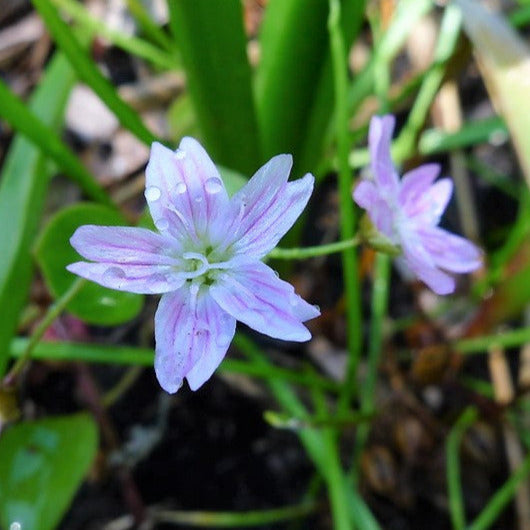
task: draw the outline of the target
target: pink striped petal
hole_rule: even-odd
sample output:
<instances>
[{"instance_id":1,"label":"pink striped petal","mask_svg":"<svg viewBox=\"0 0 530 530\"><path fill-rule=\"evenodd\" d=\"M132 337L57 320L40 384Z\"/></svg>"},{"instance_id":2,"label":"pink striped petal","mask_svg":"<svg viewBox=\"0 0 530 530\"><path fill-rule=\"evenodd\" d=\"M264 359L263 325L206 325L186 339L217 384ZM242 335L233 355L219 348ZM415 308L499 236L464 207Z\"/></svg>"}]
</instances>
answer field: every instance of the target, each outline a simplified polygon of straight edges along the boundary
<instances>
[{"instance_id":1,"label":"pink striped petal","mask_svg":"<svg viewBox=\"0 0 530 530\"><path fill-rule=\"evenodd\" d=\"M134 227L124 227L85 225L78 228L70 239L70 243L81 256L89 260L106 263L140 265L176 265L181 262L177 257L182 251L180 244L175 239L169 239L150 230Z\"/></svg>"},{"instance_id":2,"label":"pink striped petal","mask_svg":"<svg viewBox=\"0 0 530 530\"><path fill-rule=\"evenodd\" d=\"M381 117L375 116L370 120L369 135L369 145L371 161L371 165L375 181L385 195L389 197L396 197L399 185L399 179L393 164L390 151L392 135L395 124L395 118L391 115L386 115Z\"/></svg>"},{"instance_id":3,"label":"pink striped petal","mask_svg":"<svg viewBox=\"0 0 530 530\"><path fill-rule=\"evenodd\" d=\"M181 142L179 148L174 152L158 143L153 143L151 155L146 171L146 188L145 195L156 227L162 232L168 232L179 240L197 241L206 235L210 226L215 226L224 217L228 216L228 196L222 180L215 166L201 145L192 138L186 137Z\"/></svg>"},{"instance_id":4,"label":"pink striped petal","mask_svg":"<svg viewBox=\"0 0 530 530\"><path fill-rule=\"evenodd\" d=\"M155 336L156 344L155 371L160 384L168 393L174 393L181 387L184 377L188 380L191 389L196 390L211 376L224 357L235 332L235 319L225 313L208 294L207 289L203 287L198 293L186 286L174 292L164 295L161 300L155 316Z\"/></svg>"},{"instance_id":5,"label":"pink striped petal","mask_svg":"<svg viewBox=\"0 0 530 530\"><path fill-rule=\"evenodd\" d=\"M210 294L225 311L255 330L275 338L301 342L309 340L311 336L310 332L301 322L318 316L321 312L315 307L310 305L294 292L293 288L290 284L279 279L271 268L261 262L256 262L248 265L243 265L238 269L220 274L215 284L210 287Z\"/></svg>"}]
</instances>

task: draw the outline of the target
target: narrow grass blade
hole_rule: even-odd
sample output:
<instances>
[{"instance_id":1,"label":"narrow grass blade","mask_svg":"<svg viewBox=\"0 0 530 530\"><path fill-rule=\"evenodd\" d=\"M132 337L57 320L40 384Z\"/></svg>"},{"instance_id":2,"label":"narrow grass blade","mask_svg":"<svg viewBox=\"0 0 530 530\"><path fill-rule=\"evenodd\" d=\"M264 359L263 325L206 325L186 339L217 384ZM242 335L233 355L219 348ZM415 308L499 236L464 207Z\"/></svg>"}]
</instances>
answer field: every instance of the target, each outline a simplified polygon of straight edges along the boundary
<instances>
[{"instance_id":1,"label":"narrow grass blade","mask_svg":"<svg viewBox=\"0 0 530 530\"><path fill-rule=\"evenodd\" d=\"M333 83L331 73L331 61L327 28L328 2L321 0L272 0L268 3L260 37L261 57L256 79L256 100L263 152L266 158L282 152L293 153L298 173L312 169L321 153L324 136L332 114L333 106ZM341 7L345 14L342 25L343 36L347 46L351 43L361 23L364 10L364 1L341 1Z\"/></svg>"},{"instance_id":2,"label":"narrow grass blade","mask_svg":"<svg viewBox=\"0 0 530 530\"><path fill-rule=\"evenodd\" d=\"M246 38L243 25L241 0L176 0L169 3L171 27L181 55L188 82L188 89L194 105L197 120L210 154L217 162L247 174L254 172L260 162L258 134L251 84L250 68L246 53Z\"/></svg>"},{"instance_id":3,"label":"narrow grass blade","mask_svg":"<svg viewBox=\"0 0 530 530\"><path fill-rule=\"evenodd\" d=\"M107 205L112 206L112 202L107 194L99 185L94 178L73 153L60 139L53 129L44 123L16 96L10 90L0 79L0 100L2 104L0 108L0 117L6 120L13 128L29 138L35 145L56 162L66 175L80 185L84 192L92 198Z\"/></svg>"},{"instance_id":4,"label":"narrow grass blade","mask_svg":"<svg viewBox=\"0 0 530 530\"><path fill-rule=\"evenodd\" d=\"M54 4L62 9L91 34L97 34L107 39L113 44L127 52L142 58L150 62L157 67L165 69L172 69L179 66L174 57L145 41L135 37L110 28L99 19L91 15L83 5L76 0L51 0Z\"/></svg>"},{"instance_id":5,"label":"narrow grass blade","mask_svg":"<svg viewBox=\"0 0 530 530\"><path fill-rule=\"evenodd\" d=\"M13 141L4 162L0 178L0 270L0 305L3 309L0 321L0 376L4 372L8 359L8 347L18 322L20 312L28 294L32 270L31 248L36 234L46 194L46 189L51 172L43 152L20 134ZM64 57L57 55L50 63L39 87L31 99L29 109L45 123L54 129L59 126L68 93L74 82L75 75ZM6 104L3 100L0 109Z\"/></svg>"},{"instance_id":6,"label":"narrow grass blade","mask_svg":"<svg viewBox=\"0 0 530 530\"><path fill-rule=\"evenodd\" d=\"M150 144L157 139L144 125L137 112L128 105L118 96L115 88L102 74L84 49L71 29L60 17L56 9L49 0L33 0L33 4L40 14L44 21L48 30L61 50L69 60L80 79L92 88L92 89L116 116L121 124L146 144Z\"/></svg>"}]
</instances>

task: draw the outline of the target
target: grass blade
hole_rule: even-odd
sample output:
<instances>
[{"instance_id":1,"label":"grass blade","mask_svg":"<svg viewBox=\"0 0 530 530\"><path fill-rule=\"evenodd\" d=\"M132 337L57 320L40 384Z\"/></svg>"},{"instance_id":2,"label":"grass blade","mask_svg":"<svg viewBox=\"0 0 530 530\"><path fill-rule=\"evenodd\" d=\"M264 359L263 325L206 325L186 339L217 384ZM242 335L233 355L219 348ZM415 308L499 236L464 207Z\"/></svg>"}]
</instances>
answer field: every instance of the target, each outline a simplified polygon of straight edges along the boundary
<instances>
[{"instance_id":1,"label":"grass blade","mask_svg":"<svg viewBox=\"0 0 530 530\"><path fill-rule=\"evenodd\" d=\"M20 134L13 141L5 160L0 178L0 253L0 307L5 308L0 319L0 375L4 372L8 359L8 348L19 318L19 314L28 294L32 271L31 249L38 226L45 196L46 188L51 172L46 162L46 158L43 152ZM75 75L64 57L56 56L51 62L37 90L29 103L29 108L45 123L51 127L57 127L60 122L68 94L75 80Z\"/></svg>"},{"instance_id":2,"label":"grass blade","mask_svg":"<svg viewBox=\"0 0 530 530\"><path fill-rule=\"evenodd\" d=\"M56 162L59 167L73 180L78 183L85 193L95 200L112 207L112 202L109 197L75 155L60 139L56 133L27 108L21 100L11 92L9 88L0 80L0 100L2 104L0 108L0 117L6 120L13 128L29 138L40 149Z\"/></svg>"},{"instance_id":3,"label":"grass blade","mask_svg":"<svg viewBox=\"0 0 530 530\"><path fill-rule=\"evenodd\" d=\"M198 122L210 154L217 162L246 174L253 173L260 162L257 126L251 86L251 73L246 54L246 38L243 26L241 2L237 0L177 0L169 3L171 27L177 42L187 76L189 93L193 102Z\"/></svg>"},{"instance_id":4,"label":"grass blade","mask_svg":"<svg viewBox=\"0 0 530 530\"><path fill-rule=\"evenodd\" d=\"M91 88L117 117L121 124L146 144L150 144L157 139L145 126L136 111L127 104L118 96L115 88L100 72L68 25L60 18L55 7L51 4L50 0L33 0L33 4L40 14L44 21L48 30L73 67L80 79Z\"/></svg>"}]
</instances>

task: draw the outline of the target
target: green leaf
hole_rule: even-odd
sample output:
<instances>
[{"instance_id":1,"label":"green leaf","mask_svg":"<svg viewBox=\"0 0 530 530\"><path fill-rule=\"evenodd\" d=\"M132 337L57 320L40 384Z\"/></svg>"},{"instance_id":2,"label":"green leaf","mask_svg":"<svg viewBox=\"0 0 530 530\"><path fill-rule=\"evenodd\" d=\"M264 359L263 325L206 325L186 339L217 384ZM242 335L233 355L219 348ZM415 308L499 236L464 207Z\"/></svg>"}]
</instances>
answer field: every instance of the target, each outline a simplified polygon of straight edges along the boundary
<instances>
[{"instance_id":1,"label":"green leaf","mask_svg":"<svg viewBox=\"0 0 530 530\"><path fill-rule=\"evenodd\" d=\"M264 157L268 158L282 152L292 153L296 164L300 164L298 172L311 170L313 165L320 155L327 124L331 118L333 105L333 91L327 22L328 0L269 0L260 36L261 56L256 78L256 103ZM343 0L344 20L343 30L346 46L351 43L362 21L364 1ZM303 162L299 159L303 154Z\"/></svg>"},{"instance_id":2,"label":"green leaf","mask_svg":"<svg viewBox=\"0 0 530 530\"><path fill-rule=\"evenodd\" d=\"M48 287L56 298L65 293L77 277L66 270L67 265L82 259L69 243L69 239L78 227L85 224L116 225L125 225L125 221L119 213L104 206L86 203L80 203L65 209L58 213L47 226L37 244L36 253L37 260L41 268ZM135 317L141 309L143 301L143 296L135 294L107 289L89 281L67 307L69 311L89 323L104 325L113 325L125 322Z\"/></svg>"},{"instance_id":3,"label":"green leaf","mask_svg":"<svg viewBox=\"0 0 530 530\"><path fill-rule=\"evenodd\" d=\"M0 439L0 516L1 526L6 529L13 528L12 523L19 522L21 529L42 530L51 530L57 526L88 470L96 454L98 439L96 426L91 416L83 413L16 424L5 431Z\"/></svg>"},{"instance_id":4,"label":"green leaf","mask_svg":"<svg viewBox=\"0 0 530 530\"><path fill-rule=\"evenodd\" d=\"M246 173L255 170L260 161L258 135L251 85L251 75L246 53L246 38L243 26L241 0L177 0L168 3L170 11L170 24L181 54L187 77L189 93L193 101L198 122L208 149L214 161Z\"/></svg>"},{"instance_id":5,"label":"green leaf","mask_svg":"<svg viewBox=\"0 0 530 530\"><path fill-rule=\"evenodd\" d=\"M455 0L454 3L462 10L464 26L473 45L480 69L491 97L509 129L521 167L525 175L527 183L530 187L530 110L528 94L528 81L530 77L530 48L501 15L490 11L478 2L467 0Z\"/></svg>"},{"instance_id":6,"label":"green leaf","mask_svg":"<svg viewBox=\"0 0 530 530\"><path fill-rule=\"evenodd\" d=\"M18 134L13 141L5 159L0 177L0 254L0 307L10 309L4 310L0 322L0 375L4 372L8 360L7 349L18 322L20 312L27 297L32 276L32 262L30 250L37 230L46 194L47 185L52 172L47 164L45 155L26 138ZM56 55L50 63L36 91L33 95L28 105L32 112L53 129L57 129L61 120L67 96L76 77L64 57Z\"/></svg>"},{"instance_id":7,"label":"green leaf","mask_svg":"<svg viewBox=\"0 0 530 530\"><path fill-rule=\"evenodd\" d=\"M62 21L57 12L49 0L33 0L33 4L43 19L48 30L75 70L81 80L91 87L92 89L116 116L121 124L146 144L150 144L157 139L144 125L137 112L126 103L118 96L115 88L101 73L70 28Z\"/></svg>"}]
</instances>

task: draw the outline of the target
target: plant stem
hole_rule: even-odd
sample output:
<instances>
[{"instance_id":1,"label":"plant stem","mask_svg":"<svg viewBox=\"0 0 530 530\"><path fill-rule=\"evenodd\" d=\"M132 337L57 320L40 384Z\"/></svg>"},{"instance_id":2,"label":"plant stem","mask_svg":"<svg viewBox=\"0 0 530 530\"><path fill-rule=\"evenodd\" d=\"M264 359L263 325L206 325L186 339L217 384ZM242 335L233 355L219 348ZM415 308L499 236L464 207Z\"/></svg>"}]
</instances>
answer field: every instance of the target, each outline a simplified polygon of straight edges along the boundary
<instances>
[{"instance_id":1,"label":"plant stem","mask_svg":"<svg viewBox=\"0 0 530 530\"><path fill-rule=\"evenodd\" d=\"M390 268L390 261L389 256L377 252L372 291L372 310L369 335L367 375L361 390L360 400L361 404L361 414L368 415L373 414L375 405L375 389L383 339L383 324L387 309ZM358 470L359 459L369 434L370 423L363 423L358 427L354 457L354 464L350 470L355 474Z\"/></svg>"},{"instance_id":2,"label":"plant stem","mask_svg":"<svg viewBox=\"0 0 530 530\"><path fill-rule=\"evenodd\" d=\"M335 96L335 116L339 171L340 227L342 240L352 240L355 234L356 216L351 195L352 177L348 159L349 155L349 136L347 90L348 85L346 51L340 25L340 0L329 0L329 8L328 28L330 36ZM342 413L348 408L351 396L354 392L355 382L361 347L361 310L357 261L355 249L345 249L342 254L342 262L346 301L348 359L345 379L337 410Z\"/></svg>"},{"instance_id":3,"label":"plant stem","mask_svg":"<svg viewBox=\"0 0 530 530\"><path fill-rule=\"evenodd\" d=\"M297 260L327 255L340 252L357 246L360 244L360 240L357 236L345 241L340 241L323 245L299 248L275 248L268 254L268 258L274 259Z\"/></svg>"},{"instance_id":4,"label":"plant stem","mask_svg":"<svg viewBox=\"0 0 530 530\"><path fill-rule=\"evenodd\" d=\"M86 280L82 278L77 278L68 289L48 310L45 316L36 328L26 345L24 350L9 372L4 379L3 384L7 386L11 385L16 381L17 377L22 371L30 359L33 351L42 338L47 329L62 312L79 291L85 285Z\"/></svg>"},{"instance_id":5,"label":"plant stem","mask_svg":"<svg viewBox=\"0 0 530 530\"><path fill-rule=\"evenodd\" d=\"M453 427L447 439L446 449L447 467L447 481L449 493L449 504L453 530L463 530L466 528L464 504L460 472L460 462L459 455L461 442L465 431L477 418L477 410L469 406L461 415Z\"/></svg>"},{"instance_id":6,"label":"plant stem","mask_svg":"<svg viewBox=\"0 0 530 530\"><path fill-rule=\"evenodd\" d=\"M482 511L468 527L468 530L485 530L490 528L513 497L521 481L525 479L530 473L530 454L528 454L522 464L510 477L499 490L495 493Z\"/></svg>"},{"instance_id":7,"label":"plant stem","mask_svg":"<svg viewBox=\"0 0 530 530\"><path fill-rule=\"evenodd\" d=\"M316 502L305 502L298 505L266 510L261 510L242 512L223 512L154 510L152 513L153 519L161 523L172 523L180 525L217 528L230 528L254 526L259 526L277 523L305 517L315 512L318 506Z\"/></svg>"}]
</instances>

